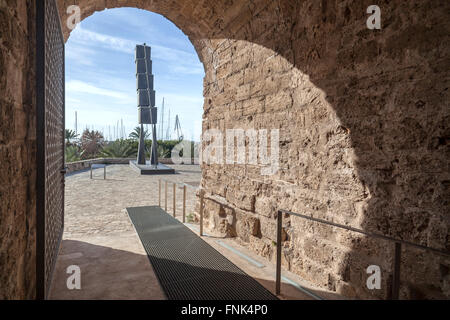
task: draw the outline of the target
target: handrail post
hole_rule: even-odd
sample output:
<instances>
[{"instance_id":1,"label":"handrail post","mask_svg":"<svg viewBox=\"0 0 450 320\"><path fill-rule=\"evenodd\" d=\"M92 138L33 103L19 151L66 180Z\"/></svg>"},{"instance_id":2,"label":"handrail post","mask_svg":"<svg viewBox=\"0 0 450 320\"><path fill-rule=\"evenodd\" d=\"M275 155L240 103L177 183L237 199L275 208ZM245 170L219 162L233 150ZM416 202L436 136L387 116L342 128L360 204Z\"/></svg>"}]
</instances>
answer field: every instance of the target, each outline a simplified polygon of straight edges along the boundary
<instances>
[{"instance_id":1,"label":"handrail post","mask_svg":"<svg viewBox=\"0 0 450 320\"><path fill-rule=\"evenodd\" d=\"M167 180L165 180L165 210L167 213L167 191L168 185Z\"/></svg>"},{"instance_id":2,"label":"handrail post","mask_svg":"<svg viewBox=\"0 0 450 320\"><path fill-rule=\"evenodd\" d=\"M282 213L281 211L277 211L277 240L276 247L277 245L276 260L276 295L280 295L281 283L281 241L282 217Z\"/></svg>"},{"instance_id":3,"label":"handrail post","mask_svg":"<svg viewBox=\"0 0 450 320\"><path fill-rule=\"evenodd\" d=\"M159 207L161 207L161 179L159 179L159 201L158 204L159 202Z\"/></svg>"},{"instance_id":4,"label":"handrail post","mask_svg":"<svg viewBox=\"0 0 450 320\"><path fill-rule=\"evenodd\" d=\"M394 259L393 273L392 292L392 300L397 300L399 299L400 279L400 274L401 256L401 252L402 248L401 243L397 242L395 242Z\"/></svg>"},{"instance_id":5,"label":"handrail post","mask_svg":"<svg viewBox=\"0 0 450 320\"><path fill-rule=\"evenodd\" d=\"M177 216L176 215L176 184L174 181L173 186L173 217Z\"/></svg>"},{"instance_id":6,"label":"handrail post","mask_svg":"<svg viewBox=\"0 0 450 320\"><path fill-rule=\"evenodd\" d=\"M183 185L183 216L182 220L184 224L185 223L186 207L186 185Z\"/></svg>"},{"instance_id":7,"label":"handrail post","mask_svg":"<svg viewBox=\"0 0 450 320\"><path fill-rule=\"evenodd\" d=\"M200 236L203 236L203 219L204 201L204 194L202 188L200 191L200 227L199 225L200 232Z\"/></svg>"}]
</instances>

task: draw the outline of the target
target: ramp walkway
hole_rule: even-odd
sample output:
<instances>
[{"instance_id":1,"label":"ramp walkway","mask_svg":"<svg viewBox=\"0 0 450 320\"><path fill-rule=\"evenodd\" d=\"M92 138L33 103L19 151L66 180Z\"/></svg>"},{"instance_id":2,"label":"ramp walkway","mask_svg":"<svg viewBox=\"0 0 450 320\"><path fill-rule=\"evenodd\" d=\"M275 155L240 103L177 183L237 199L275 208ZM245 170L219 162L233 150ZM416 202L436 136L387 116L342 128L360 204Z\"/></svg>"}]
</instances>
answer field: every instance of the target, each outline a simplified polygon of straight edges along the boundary
<instances>
[{"instance_id":1,"label":"ramp walkway","mask_svg":"<svg viewBox=\"0 0 450 320\"><path fill-rule=\"evenodd\" d=\"M128 214L140 238L159 281L169 300L273 300L277 298L257 281L245 273L183 224L168 214L158 206L139 207L127 208Z\"/></svg>"}]
</instances>

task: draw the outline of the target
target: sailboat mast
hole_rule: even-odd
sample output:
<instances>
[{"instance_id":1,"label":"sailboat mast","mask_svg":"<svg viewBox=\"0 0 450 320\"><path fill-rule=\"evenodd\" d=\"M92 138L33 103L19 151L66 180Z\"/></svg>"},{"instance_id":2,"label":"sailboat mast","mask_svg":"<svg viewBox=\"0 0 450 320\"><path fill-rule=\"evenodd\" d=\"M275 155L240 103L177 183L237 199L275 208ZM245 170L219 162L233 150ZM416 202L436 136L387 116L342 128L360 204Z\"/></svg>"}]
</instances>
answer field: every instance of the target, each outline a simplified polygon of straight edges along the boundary
<instances>
[{"instance_id":1,"label":"sailboat mast","mask_svg":"<svg viewBox=\"0 0 450 320\"><path fill-rule=\"evenodd\" d=\"M163 134L164 136L164 96L163 98L161 112L161 118L160 131L160 135L159 135L162 140L164 139Z\"/></svg>"}]
</instances>

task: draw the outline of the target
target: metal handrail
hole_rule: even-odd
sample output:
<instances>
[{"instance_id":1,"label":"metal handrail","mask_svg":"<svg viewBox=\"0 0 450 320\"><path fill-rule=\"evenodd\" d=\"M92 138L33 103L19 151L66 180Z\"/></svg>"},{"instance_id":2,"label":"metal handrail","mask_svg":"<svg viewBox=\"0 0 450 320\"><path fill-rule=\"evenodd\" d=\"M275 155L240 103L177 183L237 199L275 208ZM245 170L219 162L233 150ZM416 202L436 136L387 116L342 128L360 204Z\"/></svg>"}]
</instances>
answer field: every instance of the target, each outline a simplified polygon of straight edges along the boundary
<instances>
[{"instance_id":1,"label":"metal handrail","mask_svg":"<svg viewBox=\"0 0 450 320\"><path fill-rule=\"evenodd\" d=\"M382 239L387 241L394 242L394 258L391 293L391 299L398 300L399 296L400 282L400 269L402 244L433 252L441 255L450 256L449 252L404 240L391 237L376 233L371 232L345 225L321 219L282 209L277 210L277 240L276 263L276 286L275 291L278 296L281 290L281 261L282 217L283 213L296 216L301 218L358 233L363 234L369 237ZM175 182L165 179L159 179L159 205L161 208L161 181L165 181L165 210L167 213L167 196L168 182L173 183L173 216L176 217L176 200L175 191L176 185L183 186L183 224L185 221L186 199L186 189L187 187L199 190L200 202L200 208L199 235L203 237L203 222L204 200L207 199L229 208L234 209L232 206L222 202L215 198L205 196L205 191L202 187L197 188L185 183Z\"/></svg>"},{"instance_id":2,"label":"metal handrail","mask_svg":"<svg viewBox=\"0 0 450 320\"><path fill-rule=\"evenodd\" d=\"M164 181L165 183L165 194L164 201L165 203L164 208L167 213L167 196L168 182L172 183L173 185L173 217L176 217L176 186L183 186L183 206L182 219L183 223L185 223L186 211L186 189L188 188L192 188L196 190L198 189L195 187L185 183L183 183L171 181L167 179L159 179L159 207L161 207L161 195L162 183L160 182ZM202 234L202 226L200 227L201 231L201 236Z\"/></svg>"},{"instance_id":3,"label":"metal handrail","mask_svg":"<svg viewBox=\"0 0 450 320\"><path fill-rule=\"evenodd\" d=\"M229 208L234 209L233 207L214 198L205 196L205 190L200 187L197 188L188 184L179 182L175 182L168 179L161 178L159 181L159 205L161 208L161 192L162 186L161 182L164 181L165 183L165 187L164 189L165 193L164 202L164 208L167 213L167 201L168 197L167 196L168 184L169 182L173 184L173 217L176 217L176 204L175 185L183 186L183 223L185 223L186 197L186 188L191 188L199 191L200 201L200 207L199 214L200 218L199 225L199 235L203 237L203 221L204 201L205 199L213 201L221 205Z\"/></svg>"},{"instance_id":4,"label":"metal handrail","mask_svg":"<svg viewBox=\"0 0 450 320\"><path fill-rule=\"evenodd\" d=\"M379 238L385 240L390 241L395 243L393 274L392 279L392 286L391 299L398 300L399 296L400 278L401 248L402 244L426 250L446 256L450 256L450 252L448 252L438 249L395 238L376 233L368 232L363 230L317 218L312 217L282 209L277 210L277 245L276 268L276 294L280 294L281 280L281 240L282 236L281 232L282 226L282 217L283 213L300 217L309 220L329 225L362 234L374 238Z\"/></svg>"},{"instance_id":5,"label":"metal handrail","mask_svg":"<svg viewBox=\"0 0 450 320\"><path fill-rule=\"evenodd\" d=\"M328 221L323 219L317 218L312 217L282 209L278 211L280 211L284 213L301 217L310 220L322 223L341 228L351 231L357 232L371 237L384 239L389 241L396 242L426 250L432 251L439 254L450 256L450 252L445 251L423 245L418 244L400 239L398 239L380 234L369 232L363 230L348 226Z\"/></svg>"}]
</instances>

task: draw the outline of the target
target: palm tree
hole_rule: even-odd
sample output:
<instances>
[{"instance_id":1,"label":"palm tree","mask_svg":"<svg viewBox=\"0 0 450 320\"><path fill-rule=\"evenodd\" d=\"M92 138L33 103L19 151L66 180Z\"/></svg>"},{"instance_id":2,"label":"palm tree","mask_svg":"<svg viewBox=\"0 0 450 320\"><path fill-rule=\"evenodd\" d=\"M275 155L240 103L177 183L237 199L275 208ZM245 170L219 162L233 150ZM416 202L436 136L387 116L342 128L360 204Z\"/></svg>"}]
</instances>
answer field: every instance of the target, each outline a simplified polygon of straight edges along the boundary
<instances>
[{"instance_id":1,"label":"palm tree","mask_svg":"<svg viewBox=\"0 0 450 320\"><path fill-rule=\"evenodd\" d=\"M80 149L76 146L72 146L74 145L70 146L67 146L65 149L65 163L78 161L82 158L84 151L80 151Z\"/></svg>"},{"instance_id":2,"label":"palm tree","mask_svg":"<svg viewBox=\"0 0 450 320\"><path fill-rule=\"evenodd\" d=\"M74 133L76 132L70 129L65 129L65 136L66 144L69 145L71 144L72 140L76 139L78 136L78 134Z\"/></svg>"},{"instance_id":3,"label":"palm tree","mask_svg":"<svg viewBox=\"0 0 450 320\"><path fill-rule=\"evenodd\" d=\"M117 140L108 144L107 146L104 146L100 152L101 157L122 158L126 158L131 157L135 155L137 150L135 150L131 144L126 140L120 139L122 140Z\"/></svg>"},{"instance_id":4,"label":"palm tree","mask_svg":"<svg viewBox=\"0 0 450 320\"><path fill-rule=\"evenodd\" d=\"M81 137L81 146L84 151L84 154L88 157L92 157L97 155L104 142L104 138L102 134L98 131L94 130L90 131L89 129L85 129Z\"/></svg>"},{"instance_id":5,"label":"palm tree","mask_svg":"<svg viewBox=\"0 0 450 320\"><path fill-rule=\"evenodd\" d=\"M133 131L129 134L129 138L135 140L139 140L140 134L140 130L142 129L138 126L136 127L135 127ZM148 131L144 129L144 140L146 140L148 139L150 135Z\"/></svg>"}]
</instances>

